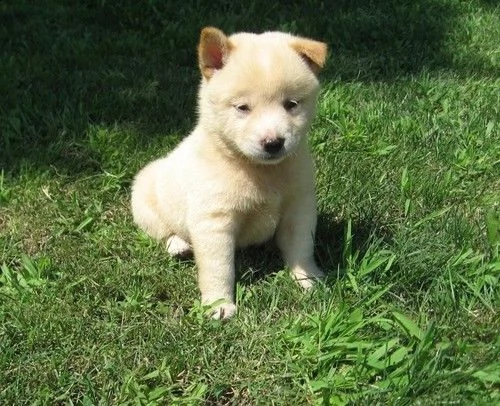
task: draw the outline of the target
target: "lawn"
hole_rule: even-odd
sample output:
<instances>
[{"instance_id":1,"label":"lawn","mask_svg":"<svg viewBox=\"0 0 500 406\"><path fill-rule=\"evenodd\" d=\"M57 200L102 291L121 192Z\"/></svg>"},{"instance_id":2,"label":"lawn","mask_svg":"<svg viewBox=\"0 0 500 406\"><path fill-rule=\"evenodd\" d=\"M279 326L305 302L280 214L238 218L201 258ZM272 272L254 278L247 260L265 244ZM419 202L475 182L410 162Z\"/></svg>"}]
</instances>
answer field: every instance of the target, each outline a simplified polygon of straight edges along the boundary
<instances>
[{"instance_id":1,"label":"lawn","mask_svg":"<svg viewBox=\"0 0 500 406\"><path fill-rule=\"evenodd\" d=\"M247 405L500 404L500 9L495 0L364 1L360 0L280 2L122 1L3 0L0 11L0 404L163 405ZM289 277L272 244L238 253L237 316L226 323L207 319L199 302L194 261L169 258L162 247L135 228L129 209L130 187L135 172L147 162L168 152L190 131L196 120L196 93L199 80L196 57L199 29L212 24L228 32L283 30L323 40L331 47L327 66L321 75L323 88L309 141L316 160L319 215L316 255L328 278L309 293L303 293Z\"/></svg>"}]
</instances>

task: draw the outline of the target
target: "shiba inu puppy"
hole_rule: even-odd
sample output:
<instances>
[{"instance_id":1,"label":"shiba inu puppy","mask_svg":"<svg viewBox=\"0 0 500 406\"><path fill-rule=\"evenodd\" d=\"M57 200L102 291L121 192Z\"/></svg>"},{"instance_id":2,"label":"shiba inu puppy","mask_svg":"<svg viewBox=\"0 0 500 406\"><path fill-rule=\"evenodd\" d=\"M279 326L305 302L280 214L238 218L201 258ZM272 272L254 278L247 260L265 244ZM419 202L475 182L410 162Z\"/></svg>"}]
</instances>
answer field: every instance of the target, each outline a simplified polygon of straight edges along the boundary
<instances>
[{"instance_id":1,"label":"shiba inu puppy","mask_svg":"<svg viewBox=\"0 0 500 406\"><path fill-rule=\"evenodd\" d=\"M171 255L181 255L193 251L198 270L198 278L203 304L213 304L213 318L226 318L234 315L235 249L262 243L274 237L292 274L301 286L308 288L323 275L313 259L314 236L316 224L316 206L313 163L307 146L306 133L314 113L319 87L317 76L325 61L328 46L324 43L279 32L267 32L262 34L240 33L228 36L218 29L209 26L201 31L198 53L202 80L199 91L199 116L197 126L168 156L152 162L139 172L133 184L131 201L134 220L149 235L165 242L167 250Z\"/></svg>"}]
</instances>

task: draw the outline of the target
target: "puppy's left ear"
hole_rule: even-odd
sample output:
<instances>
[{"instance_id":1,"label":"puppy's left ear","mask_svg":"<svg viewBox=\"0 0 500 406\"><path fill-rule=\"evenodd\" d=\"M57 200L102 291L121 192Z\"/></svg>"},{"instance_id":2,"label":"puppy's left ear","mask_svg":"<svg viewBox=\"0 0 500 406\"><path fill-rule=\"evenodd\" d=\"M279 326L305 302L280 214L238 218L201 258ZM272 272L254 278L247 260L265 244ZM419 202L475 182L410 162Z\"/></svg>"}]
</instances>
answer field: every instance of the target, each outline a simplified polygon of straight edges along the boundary
<instances>
[{"instance_id":1,"label":"puppy's left ear","mask_svg":"<svg viewBox=\"0 0 500 406\"><path fill-rule=\"evenodd\" d=\"M209 79L212 77L216 70L220 70L226 64L231 48L231 43L225 34L220 30L214 27L204 27L201 32L198 49L199 65L201 72L205 79Z\"/></svg>"},{"instance_id":2,"label":"puppy's left ear","mask_svg":"<svg viewBox=\"0 0 500 406\"><path fill-rule=\"evenodd\" d=\"M291 41L290 45L304 60L309 66L313 72L317 75L324 66L327 54L327 44L317 41L305 38L296 37Z\"/></svg>"}]
</instances>

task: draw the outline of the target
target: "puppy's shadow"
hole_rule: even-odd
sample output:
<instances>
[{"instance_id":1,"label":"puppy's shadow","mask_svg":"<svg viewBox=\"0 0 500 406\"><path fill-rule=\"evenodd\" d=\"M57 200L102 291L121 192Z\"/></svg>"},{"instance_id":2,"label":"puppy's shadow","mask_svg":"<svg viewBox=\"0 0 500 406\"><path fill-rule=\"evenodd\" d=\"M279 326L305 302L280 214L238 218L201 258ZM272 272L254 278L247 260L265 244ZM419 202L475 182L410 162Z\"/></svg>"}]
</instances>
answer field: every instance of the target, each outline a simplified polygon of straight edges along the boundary
<instances>
[{"instance_id":1,"label":"puppy's shadow","mask_svg":"<svg viewBox=\"0 0 500 406\"><path fill-rule=\"evenodd\" d=\"M284 268L284 263L278 248L273 240L262 245L253 246L237 251L235 264L237 277L238 282L244 285L250 285L262 280L278 272Z\"/></svg>"},{"instance_id":2,"label":"puppy's shadow","mask_svg":"<svg viewBox=\"0 0 500 406\"><path fill-rule=\"evenodd\" d=\"M390 239L390 235L375 221L358 221L352 220L349 228L349 221L345 219L336 219L331 213L320 213L318 219L315 242L315 258L318 265L326 274L326 283L333 282L338 278L343 276L345 272L344 268L347 254L357 252L361 257L365 254L372 241L379 239L386 241ZM284 262L278 248L274 242L270 241L264 245L244 249L237 252L236 259L236 270L239 282L246 286L264 279L285 268Z\"/></svg>"},{"instance_id":3,"label":"puppy's shadow","mask_svg":"<svg viewBox=\"0 0 500 406\"><path fill-rule=\"evenodd\" d=\"M334 282L336 279L345 275L345 269L349 256L356 254L361 258L365 255L371 245L382 241L387 242L391 240L391 236L388 230L375 219L337 219L331 214L325 213L321 213L318 218L316 236L315 257L318 264L324 271L327 277L326 282L330 281Z\"/></svg>"}]
</instances>

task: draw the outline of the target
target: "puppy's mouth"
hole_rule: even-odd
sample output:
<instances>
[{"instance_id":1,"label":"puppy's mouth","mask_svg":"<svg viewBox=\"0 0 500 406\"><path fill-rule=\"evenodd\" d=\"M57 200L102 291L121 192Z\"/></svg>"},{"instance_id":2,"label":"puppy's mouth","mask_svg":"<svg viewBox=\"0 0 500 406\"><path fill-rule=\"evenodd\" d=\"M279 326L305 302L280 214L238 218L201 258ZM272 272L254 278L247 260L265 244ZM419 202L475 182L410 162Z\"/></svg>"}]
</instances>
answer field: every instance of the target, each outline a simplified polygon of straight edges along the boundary
<instances>
[{"instance_id":1,"label":"puppy's mouth","mask_svg":"<svg viewBox=\"0 0 500 406\"><path fill-rule=\"evenodd\" d=\"M288 151L284 150L273 153L269 153L264 151L260 151L255 153L249 154L245 154L248 158L255 162L263 164L271 165L276 164L282 161L289 155Z\"/></svg>"},{"instance_id":2,"label":"puppy's mouth","mask_svg":"<svg viewBox=\"0 0 500 406\"><path fill-rule=\"evenodd\" d=\"M263 164L269 165L273 165L278 163L284 160L290 153L289 149L282 147L282 148L270 151L263 148L254 150L249 153L244 154L253 161Z\"/></svg>"},{"instance_id":3,"label":"puppy's mouth","mask_svg":"<svg viewBox=\"0 0 500 406\"><path fill-rule=\"evenodd\" d=\"M262 157L263 160L270 163L277 162L282 160L288 155L287 151L283 149L283 150L280 151L275 153L267 153L265 152Z\"/></svg>"}]
</instances>

